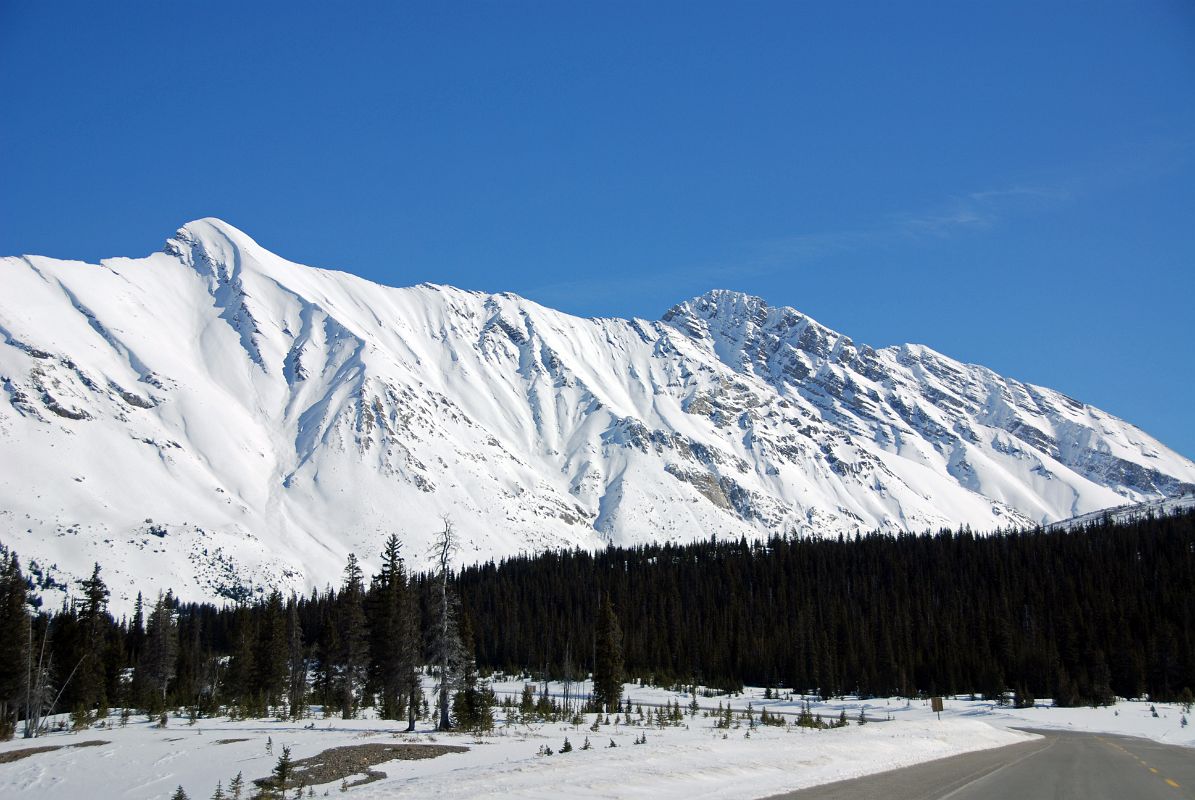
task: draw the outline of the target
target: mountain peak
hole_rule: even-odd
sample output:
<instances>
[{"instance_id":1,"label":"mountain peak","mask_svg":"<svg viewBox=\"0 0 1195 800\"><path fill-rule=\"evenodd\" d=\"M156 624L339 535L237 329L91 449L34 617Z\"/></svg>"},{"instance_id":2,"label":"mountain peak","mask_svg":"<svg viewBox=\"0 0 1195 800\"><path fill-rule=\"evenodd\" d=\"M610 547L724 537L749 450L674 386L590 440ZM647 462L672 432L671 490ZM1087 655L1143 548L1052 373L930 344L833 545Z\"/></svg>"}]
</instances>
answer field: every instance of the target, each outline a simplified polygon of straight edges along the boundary
<instances>
[{"instance_id":1,"label":"mountain peak","mask_svg":"<svg viewBox=\"0 0 1195 800\"><path fill-rule=\"evenodd\" d=\"M215 277L222 281L227 280L231 274L239 272L245 260L240 256L247 251L262 251L260 245L247 234L234 226L215 217L207 217L188 222L178 229L172 237L166 241L163 250L166 254L175 256L203 275Z\"/></svg>"},{"instance_id":2,"label":"mountain peak","mask_svg":"<svg viewBox=\"0 0 1195 800\"><path fill-rule=\"evenodd\" d=\"M663 315L662 319L666 322L678 317L695 316L710 320L715 317L740 316L744 315L754 317L766 312L769 306L762 298L739 291L724 289L712 289L702 294L676 304Z\"/></svg>"},{"instance_id":3,"label":"mountain peak","mask_svg":"<svg viewBox=\"0 0 1195 800\"><path fill-rule=\"evenodd\" d=\"M191 244L214 242L236 243L238 245L249 245L258 246L256 242L247 234L229 223L215 217L206 217L190 221L179 227L173 236L167 242L168 252L171 242L179 241Z\"/></svg>"},{"instance_id":4,"label":"mountain peak","mask_svg":"<svg viewBox=\"0 0 1195 800\"><path fill-rule=\"evenodd\" d=\"M789 339L808 330L819 339L847 339L821 325L796 309L786 306L771 306L762 298L742 292L723 289L714 289L674 306L662 316L662 320L696 338L711 338L720 344L719 353L757 345L761 337L777 339Z\"/></svg>"}]
</instances>

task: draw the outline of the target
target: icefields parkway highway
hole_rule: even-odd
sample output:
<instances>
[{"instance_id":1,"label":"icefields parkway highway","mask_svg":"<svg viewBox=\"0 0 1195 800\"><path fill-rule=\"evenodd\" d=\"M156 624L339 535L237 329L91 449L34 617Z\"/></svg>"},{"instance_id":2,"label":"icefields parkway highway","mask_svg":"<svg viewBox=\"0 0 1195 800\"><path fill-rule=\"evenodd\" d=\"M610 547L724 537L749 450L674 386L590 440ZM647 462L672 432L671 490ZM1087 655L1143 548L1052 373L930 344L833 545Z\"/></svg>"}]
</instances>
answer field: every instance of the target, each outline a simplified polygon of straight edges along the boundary
<instances>
[{"instance_id":1,"label":"icefields parkway highway","mask_svg":"<svg viewBox=\"0 0 1195 800\"><path fill-rule=\"evenodd\" d=\"M1139 738L1096 733L1032 730L1042 738L999 748L974 752L851 780L824 785L776 796L773 800L996 800L1130 800L1184 800L1195 797L1195 750Z\"/></svg>"}]
</instances>

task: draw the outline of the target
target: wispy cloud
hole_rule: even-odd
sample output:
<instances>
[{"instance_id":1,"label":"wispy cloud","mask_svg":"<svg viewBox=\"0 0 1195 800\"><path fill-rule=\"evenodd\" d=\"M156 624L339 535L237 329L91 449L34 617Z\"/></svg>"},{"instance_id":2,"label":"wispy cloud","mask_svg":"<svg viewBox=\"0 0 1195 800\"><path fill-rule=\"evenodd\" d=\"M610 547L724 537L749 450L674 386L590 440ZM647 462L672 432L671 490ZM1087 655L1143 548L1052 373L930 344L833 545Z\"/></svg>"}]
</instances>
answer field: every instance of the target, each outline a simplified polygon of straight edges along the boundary
<instances>
[{"instance_id":1,"label":"wispy cloud","mask_svg":"<svg viewBox=\"0 0 1195 800\"><path fill-rule=\"evenodd\" d=\"M1063 186L1017 186L983 190L950 197L935 206L886 214L867 225L854 228L804 233L753 243L747 248L751 253L750 262L757 267L789 265L811 262L831 255L915 242L920 239L940 239L994 228L1007 218L1038 212L1066 201L1071 198L1071 191Z\"/></svg>"},{"instance_id":2,"label":"wispy cloud","mask_svg":"<svg viewBox=\"0 0 1195 800\"><path fill-rule=\"evenodd\" d=\"M919 210L891 213L872 230L879 238L932 236L940 238L994 227L1007 218L1041 211L1069 199L1071 192L1060 186L1013 186L1013 187L976 191L953 197L934 207Z\"/></svg>"},{"instance_id":3,"label":"wispy cloud","mask_svg":"<svg viewBox=\"0 0 1195 800\"><path fill-rule=\"evenodd\" d=\"M912 240L932 238L939 239L995 226L1003 217L1064 199L1067 194L1058 188L1015 186L973 192L948 199L936 207L888 214L866 226L798 234L741 244L739 255L732 260L700 264L688 264L626 274L576 278L523 289L528 295L548 304L574 305L578 297L586 297L586 305L602 304L634 294L669 293L706 290L712 286L725 286L743 279L757 277L795 266L815 263L830 256L907 244Z\"/></svg>"},{"instance_id":4,"label":"wispy cloud","mask_svg":"<svg viewBox=\"0 0 1195 800\"><path fill-rule=\"evenodd\" d=\"M619 303L631 294L699 292L716 285L730 288L744 280L772 274L788 269L815 264L832 256L878 250L993 231L1018 218L1044 213L1088 194L1106 192L1128 183L1171 173L1191 160L1195 142L1184 140L1150 142L1104 159L1102 163L1072 166L1036 182L986 188L949 196L934 205L888 213L854 227L806 232L740 244L737 256L717 261L672 265L665 268L571 279L524 289L529 295L549 304L573 307L580 296L590 308Z\"/></svg>"},{"instance_id":5,"label":"wispy cloud","mask_svg":"<svg viewBox=\"0 0 1195 800\"><path fill-rule=\"evenodd\" d=\"M1067 199L1070 192L1059 186L1014 186L976 191L949 198L934 207L890 213L865 226L798 234L742 244L733 260L672 266L661 269L581 277L523 288L524 293L548 305L575 307L579 297L591 308L618 302L633 294L682 294L687 291L700 292L714 286L732 287L744 279L755 278L798 266L812 264L831 256L908 244L920 239L939 239L992 228L1005 218L1034 211Z\"/></svg>"}]
</instances>

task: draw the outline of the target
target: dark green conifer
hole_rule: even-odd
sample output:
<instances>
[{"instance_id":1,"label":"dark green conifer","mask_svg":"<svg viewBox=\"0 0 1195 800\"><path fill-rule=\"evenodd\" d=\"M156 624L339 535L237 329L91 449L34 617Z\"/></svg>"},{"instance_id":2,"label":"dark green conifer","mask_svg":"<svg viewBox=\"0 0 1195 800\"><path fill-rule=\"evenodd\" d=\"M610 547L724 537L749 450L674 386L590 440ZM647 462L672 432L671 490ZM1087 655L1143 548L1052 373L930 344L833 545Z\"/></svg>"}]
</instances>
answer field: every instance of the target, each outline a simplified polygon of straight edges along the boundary
<instances>
[{"instance_id":1,"label":"dark green conifer","mask_svg":"<svg viewBox=\"0 0 1195 800\"><path fill-rule=\"evenodd\" d=\"M364 609L364 593L363 574L356 556L350 552L346 565L341 590L337 597L337 625L340 637L339 668L339 690L342 718L349 719L355 717L358 692L363 684L367 666L368 650L367 630Z\"/></svg>"},{"instance_id":2,"label":"dark green conifer","mask_svg":"<svg viewBox=\"0 0 1195 800\"><path fill-rule=\"evenodd\" d=\"M287 693L289 673L289 653L286 616L281 593L276 589L271 592L262 608L256 615L259 621L254 652L253 675L253 688L266 708L281 703Z\"/></svg>"},{"instance_id":3,"label":"dark green conifer","mask_svg":"<svg viewBox=\"0 0 1195 800\"><path fill-rule=\"evenodd\" d=\"M27 605L27 586L16 555L0 545L0 642L4 642L0 649L0 741L11 739L15 734L19 708L26 698L26 688L29 676L29 655L31 623Z\"/></svg>"},{"instance_id":4,"label":"dark green conifer","mask_svg":"<svg viewBox=\"0 0 1195 800\"><path fill-rule=\"evenodd\" d=\"M609 712L618 711L620 707L623 679L623 645L621 628L608 593L604 598L598 617L595 647L595 662L593 675L594 687L594 701L599 710Z\"/></svg>"},{"instance_id":5,"label":"dark green conifer","mask_svg":"<svg viewBox=\"0 0 1195 800\"><path fill-rule=\"evenodd\" d=\"M303 645L303 633L298 614L298 600L293 595L287 605L287 622L286 626L287 646L287 702L291 718L295 720L301 719L306 713L308 694L308 666Z\"/></svg>"}]
</instances>

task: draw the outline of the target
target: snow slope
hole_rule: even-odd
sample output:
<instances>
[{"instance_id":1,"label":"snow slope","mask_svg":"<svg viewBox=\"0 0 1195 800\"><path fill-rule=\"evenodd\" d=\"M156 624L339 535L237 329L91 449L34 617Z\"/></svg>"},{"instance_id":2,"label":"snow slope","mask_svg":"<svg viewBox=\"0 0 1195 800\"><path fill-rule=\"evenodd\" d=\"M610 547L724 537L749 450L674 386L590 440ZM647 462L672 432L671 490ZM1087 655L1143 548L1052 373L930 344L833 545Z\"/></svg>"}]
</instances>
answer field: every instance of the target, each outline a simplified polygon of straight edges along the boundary
<instances>
[{"instance_id":1,"label":"snow slope","mask_svg":"<svg viewBox=\"0 0 1195 800\"><path fill-rule=\"evenodd\" d=\"M1052 523L1045 527L1050 530L1077 530L1087 525L1099 523L1106 519L1118 523L1129 523L1145 519L1151 516L1158 517L1195 512L1195 494L1185 494L1177 497L1167 497L1134 504L1128 504L1092 512Z\"/></svg>"},{"instance_id":2,"label":"snow slope","mask_svg":"<svg viewBox=\"0 0 1195 800\"><path fill-rule=\"evenodd\" d=\"M102 562L118 605L135 588L172 587L186 598L233 596L253 584L301 589L335 580L350 550L370 563L386 533L397 530L417 557L446 513L464 538L463 561L542 549L716 536L823 535L876 529L914 531L965 524L981 530L1051 522L1108 507L1176 496L1195 488L1195 465L1133 426L1047 388L1024 384L912 344L875 350L824 327L796 311L733 292L714 291L675 306L660 320L578 319L509 294L492 295L427 284L399 289L285 261L226 223L209 218L184 225L159 254L90 264L33 256L0 259L0 541L67 578Z\"/></svg>"}]
</instances>

